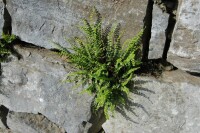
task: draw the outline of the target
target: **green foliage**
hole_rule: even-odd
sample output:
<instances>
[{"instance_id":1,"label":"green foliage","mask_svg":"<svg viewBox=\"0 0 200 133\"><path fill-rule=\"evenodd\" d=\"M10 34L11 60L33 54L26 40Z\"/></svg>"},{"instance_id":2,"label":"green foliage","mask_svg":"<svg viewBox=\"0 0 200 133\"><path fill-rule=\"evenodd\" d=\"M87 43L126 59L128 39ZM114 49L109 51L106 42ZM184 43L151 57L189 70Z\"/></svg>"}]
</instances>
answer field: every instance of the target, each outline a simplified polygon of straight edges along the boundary
<instances>
[{"instance_id":1,"label":"green foliage","mask_svg":"<svg viewBox=\"0 0 200 133\"><path fill-rule=\"evenodd\" d=\"M11 44L17 37L14 35L12 35L2 34L2 36L0 40L0 62L1 62L5 61L6 57L11 53L9 48L9 44Z\"/></svg>"},{"instance_id":2,"label":"green foliage","mask_svg":"<svg viewBox=\"0 0 200 133\"><path fill-rule=\"evenodd\" d=\"M126 40L122 46L120 41L123 34L120 31L120 24L116 24L108 26L104 31L102 28L102 19L100 14L95 8L89 20L83 19L83 26L80 26L80 30L84 33L84 37L74 37L70 42L72 48L65 48L57 44L60 51L59 53L63 56L67 56L67 61L74 66L75 70L66 77L66 82L78 82L85 87L85 91L90 93L95 94L94 104L94 108L97 110L103 107L107 120L109 117L109 112L114 112L116 107L125 105L131 88L128 87L130 82L134 76L134 71L139 68L140 61L136 59L136 53L139 49L140 42L143 31L142 29L134 38ZM93 20L96 16L96 21Z\"/></svg>"}]
</instances>

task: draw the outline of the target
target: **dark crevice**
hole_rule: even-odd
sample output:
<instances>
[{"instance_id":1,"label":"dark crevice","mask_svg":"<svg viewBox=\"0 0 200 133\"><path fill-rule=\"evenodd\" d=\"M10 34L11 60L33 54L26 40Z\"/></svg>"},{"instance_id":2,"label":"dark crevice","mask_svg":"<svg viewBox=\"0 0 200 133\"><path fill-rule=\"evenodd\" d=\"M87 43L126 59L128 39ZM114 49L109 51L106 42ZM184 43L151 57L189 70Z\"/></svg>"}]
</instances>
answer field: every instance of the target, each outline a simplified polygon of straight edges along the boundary
<instances>
[{"instance_id":1,"label":"dark crevice","mask_svg":"<svg viewBox=\"0 0 200 133\"><path fill-rule=\"evenodd\" d=\"M7 117L9 110L9 109L2 105L0 107L0 117L1 121L8 130L9 128L7 124Z\"/></svg>"},{"instance_id":2,"label":"dark crevice","mask_svg":"<svg viewBox=\"0 0 200 133\"><path fill-rule=\"evenodd\" d=\"M30 48L43 49L47 49L45 48L40 46L30 43L23 41L19 39L17 39L17 41L16 39L14 43L13 41L14 45L17 44L23 47Z\"/></svg>"},{"instance_id":3,"label":"dark crevice","mask_svg":"<svg viewBox=\"0 0 200 133\"><path fill-rule=\"evenodd\" d=\"M28 48L32 48L40 50L41 49L46 49L47 48L36 45L28 42L23 41L19 38L17 39L13 42L13 45L18 45L22 47ZM49 49L48 50L55 52L58 52L59 50L55 48L51 48L53 49Z\"/></svg>"},{"instance_id":4,"label":"dark crevice","mask_svg":"<svg viewBox=\"0 0 200 133\"><path fill-rule=\"evenodd\" d=\"M144 26L145 28L143 36L143 51L142 64L140 69L135 72L137 73L135 74L148 76L149 75L157 77L161 76L161 75L163 71L167 71L176 70L177 68L170 63L166 61L167 57L167 54L170 47L171 41L172 36L176 22L176 13L178 5L178 0L149 0L144 21ZM156 59L148 59L149 45L149 44L151 37L152 18L153 6L154 4L158 5L162 10L163 12L167 12L169 14L168 25L165 32L166 40L165 39L165 44L162 56L162 58Z\"/></svg>"},{"instance_id":5,"label":"dark crevice","mask_svg":"<svg viewBox=\"0 0 200 133\"><path fill-rule=\"evenodd\" d=\"M169 14L168 25L165 32L166 40L165 39L165 44L162 57L165 61L167 58L167 54L170 47L171 41L172 36L176 22L176 16L175 12L176 12L178 5L178 0L163 0L163 4L164 4L166 8L166 12Z\"/></svg>"},{"instance_id":6,"label":"dark crevice","mask_svg":"<svg viewBox=\"0 0 200 133\"><path fill-rule=\"evenodd\" d=\"M17 37L15 40L8 45L7 44L7 49L9 49L10 53L14 56L18 58L18 60L23 59L23 56L15 49L15 45L19 45L20 47L29 48L39 49L38 50L44 49L46 48L42 47L29 43L25 42L26 41L21 41L20 38ZM5 62L10 62L11 60L12 59L8 56L7 58L6 56ZM2 72L1 66L1 62L0 64L0 77ZM50 51L54 51L56 50L50 49ZM1 78L0 81L1 83Z\"/></svg>"},{"instance_id":7,"label":"dark crevice","mask_svg":"<svg viewBox=\"0 0 200 133\"><path fill-rule=\"evenodd\" d=\"M100 132L102 129L102 124L105 123L106 120L103 109L99 109L99 111L97 112L93 111L95 110L91 110L92 114L90 119L89 122L90 123L93 125L89 128L88 133L100 133ZM92 109L92 107L90 108Z\"/></svg>"},{"instance_id":8,"label":"dark crevice","mask_svg":"<svg viewBox=\"0 0 200 133\"><path fill-rule=\"evenodd\" d=\"M105 133L105 132L103 128L97 133Z\"/></svg>"},{"instance_id":9,"label":"dark crevice","mask_svg":"<svg viewBox=\"0 0 200 133\"><path fill-rule=\"evenodd\" d=\"M149 59L149 60L144 62L141 64L140 69L138 69L135 73L135 74L143 76L153 76L157 78L160 77L163 71L170 71L177 70L177 68L173 65L165 60L164 61L161 57L160 59Z\"/></svg>"},{"instance_id":10,"label":"dark crevice","mask_svg":"<svg viewBox=\"0 0 200 133\"><path fill-rule=\"evenodd\" d=\"M192 72L186 71L188 73L193 76L200 77L200 73L196 72Z\"/></svg>"},{"instance_id":11,"label":"dark crevice","mask_svg":"<svg viewBox=\"0 0 200 133\"><path fill-rule=\"evenodd\" d=\"M8 34L11 35L12 33L12 20L11 16L6 7L6 0L3 0L4 6L4 14L3 15L4 19L3 32L4 34Z\"/></svg>"},{"instance_id":12,"label":"dark crevice","mask_svg":"<svg viewBox=\"0 0 200 133\"><path fill-rule=\"evenodd\" d=\"M10 48L12 55L16 56L18 59L19 60L23 58L22 55L17 52L14 47L16 45L18 45L25 48L34 48L40 50L40 49L44 49L46 48L35 45L31 43L28 43L24 41L21 41L19 38L15 40L15 42L14 40L10 46Z\"/></svg>"},{"instance_id":13,"label":"dark crevice","mask_svg":"<svg viewBox=\"0 0 200 133\"><path fill-rule=\"evenodd\" d=\"M153 0L149 0L148 3L146 11L146 15L144 19L144 31L142 39L143 46L142 53L143 54L142 57L142 61L147 61L148 59L149 48L149 44L151 37L151 32L152 22L152 18L153 4L154 4Z\"/></svg>"},{"instance_id":14,"label":"dark crevice","mask_svg":"<svg viewBox=\"0 0 200 133\"><path fill-rule=\"evenodd\" d=\"M175 15L171 14L170 14L168 22L168 25L166 31L165 30L166 39L164 48L162 57L165 61L167 59L167 55L171 42L172 35L176 22Z\"/></svg>"}]
</instances>

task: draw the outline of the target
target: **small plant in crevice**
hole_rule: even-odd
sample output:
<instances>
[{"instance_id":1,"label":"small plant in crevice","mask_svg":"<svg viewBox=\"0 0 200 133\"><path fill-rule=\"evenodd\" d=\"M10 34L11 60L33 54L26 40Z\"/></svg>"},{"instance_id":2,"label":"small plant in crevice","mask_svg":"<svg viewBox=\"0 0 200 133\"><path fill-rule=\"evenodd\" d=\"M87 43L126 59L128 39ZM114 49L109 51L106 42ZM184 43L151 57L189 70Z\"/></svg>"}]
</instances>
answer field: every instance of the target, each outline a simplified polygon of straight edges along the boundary
<instances>
[{"instance_id":1,"label":"small plant in crevice","mask_svg":"<svg viewBox=\"0 0 200 133\"><path fill-rule=\"evenodd\" d=\"M11 54L10 48L10 44L16 39L18 38L14 35L4 34L2 34L0 41L0 62L1 62L5 61L7 56Z\"/></svg>"},{"instance_id":2,"label":"small plant in crevice","mask_svg":"<svg viewBox=\"0 0 200 133\"><path fill-rule=\"evenodd\" d=\"M129 87L129 84L135 75L134 76L134 72L138 69L140 64L140 60L136 58L136 52L140 50L141 37L143 33L142 29L134 38L126 40L122 45L120 40L121 40L123 34L120 31L120 24L115 24L107 26L103 31L102 24L102 18L99 12L95 8L90 16L90 20L84 19L83 21L83 25L79 27L83 33L83 37L75 37L69 41L71 45L71 48L63 48L60 44L56 44L59 50L59 54L62 56L66 56L69 63L71 63L74 69L71 73L68 74L65 80L68 82L74 82L85 87L84 91L95 94L95 97L93 102L93 106L95 110L104 109L104 114L108 120L110 112L113 113L116 107L126 106L126 100L129 96L130 89L135 89Z\"/></svg>"}]
</instances>

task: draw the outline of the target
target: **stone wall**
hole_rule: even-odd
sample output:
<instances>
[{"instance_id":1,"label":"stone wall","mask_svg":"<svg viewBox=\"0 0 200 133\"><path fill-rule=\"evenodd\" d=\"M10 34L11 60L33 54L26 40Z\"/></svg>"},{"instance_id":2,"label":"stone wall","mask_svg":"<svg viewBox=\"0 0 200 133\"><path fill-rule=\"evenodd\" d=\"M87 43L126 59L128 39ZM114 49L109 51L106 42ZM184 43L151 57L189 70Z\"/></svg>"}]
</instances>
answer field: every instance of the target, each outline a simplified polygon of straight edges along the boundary
<instances>
[{"instance_id":1,"label":"stone wall","mask_svg":"<svg viewBox=\"0 0 200 133\"><path fill-rule=\"evenodd\" d=\"M146 12L147 0L112 0L91 0L36 0L32 1L22 0L7 0L7 9L11 16L12 20L12 33L18 36L23 40L27 42L31 43L47 48L52 48L53 46L52 42L56 42L60 43L64 46L68 45L64 39L68 38L72 36L77 36L79 33L76 27L81 23L81 19L89 15L89 10L90 12L94 5L101 13L105 21L105 25L109 23L121 23L124 29L127 33L125 38L131 37L135 34L140 31L143 26L143 20Z\"/></svg>"},{"instance_id":2,"label":"stone wall","mask_svg":"<svg viewBox=\"0 0 200 133\"><path fill-rule=\"evenodd\" d=\"M49 132L62 133L97 133L103 128L105 133L138 133L142 133L197 132L200 130L199 100L200 88L200 62L199 58L200 54L199 32L200 24L199 20L200 14L200 4L198 0L189 1L177 0L4 0L0 2L0 34L5 33L11 33L17 35L22 41L14 45L14 52L21 56L14 54L8 57L8 61L1 63L0 88L0 132L17 133L21 133L25 131L31 133ZM133 36L141 29L145 26L142 49L143 53L143 59L155 60L160 59L165 62L168 61L178 69L165 69L161 75L155 78L153 75L137 76L136 81L136 85L141 93L131 95L130 107L124 110L117 110L115 116L105 122L105 119L101 112L95 116L91 111L91 104L94 97L86 94L80 95L81 88L72 89L73 84L65 83L61 83L66 74L70 72L70 66L50 49L54 47L53 42L57 42L64 46L69 46L65 39L82 34L77 30L77 25L81 24L81 19L88 16L93 6L95 6L103 16L104 26L115 22L122 24L122 29L126 31L123 38L124 40Z\"/></svg>"}]
</instances>

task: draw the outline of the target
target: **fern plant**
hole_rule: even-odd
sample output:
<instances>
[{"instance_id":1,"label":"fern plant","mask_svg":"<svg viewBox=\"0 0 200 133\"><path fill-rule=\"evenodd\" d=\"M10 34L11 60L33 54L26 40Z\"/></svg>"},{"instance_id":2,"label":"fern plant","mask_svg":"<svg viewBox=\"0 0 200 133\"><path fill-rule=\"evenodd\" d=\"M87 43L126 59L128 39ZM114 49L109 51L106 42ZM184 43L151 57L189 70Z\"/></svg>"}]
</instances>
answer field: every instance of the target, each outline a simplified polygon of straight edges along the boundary
<instances>
[{"instance_id":1,"label":"fern plant","mask_svg":"<svg viewBox=\"0 0 200 133\"><path fill-rule=\"evenodd\" d=\"M11 53L9 48L9 44L11 44L17 37L14 35L2 34L2 36L0 40L0 62L1 62L5 61L7 56Z\"/></svg>"},{"instance_id":2,"label":"fern plant","mask_svg":"<svg viewBox=\"0 0 200 133\"><path fill-rule=\"evenodd\" d=\"M70 42L72 48L64 48L59 44L55 44L58 46L59 52L61 56L67 56L67 61L75 67L74 71L67 75L65 80L68 82L73 82L81 84L85 87L84 91L95 94L93 105L96 110L102 108L104 109L104 113L107 119L109 118L109 112L114 112L115 108L126 104L126 98L128 98L129 92L131 88L128 87L128 85L134 76L134 72L139 68L140 61L136 59L136 53L139 49L141 37L144 30L141 30L134 38L126 40L122 46L120 41L123 34L120 31L120 24L111 25L103 30L102 25L102 18L99 12L95 8L94 11L91 13L90 20L84 19L83 24L80 28L81 32L83 32L84 37L74 37Z\"/></svg>"}]
</instances>

